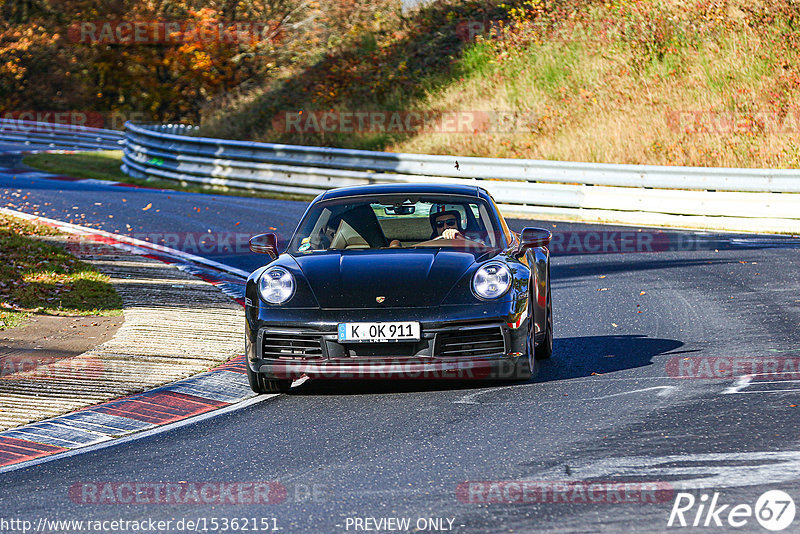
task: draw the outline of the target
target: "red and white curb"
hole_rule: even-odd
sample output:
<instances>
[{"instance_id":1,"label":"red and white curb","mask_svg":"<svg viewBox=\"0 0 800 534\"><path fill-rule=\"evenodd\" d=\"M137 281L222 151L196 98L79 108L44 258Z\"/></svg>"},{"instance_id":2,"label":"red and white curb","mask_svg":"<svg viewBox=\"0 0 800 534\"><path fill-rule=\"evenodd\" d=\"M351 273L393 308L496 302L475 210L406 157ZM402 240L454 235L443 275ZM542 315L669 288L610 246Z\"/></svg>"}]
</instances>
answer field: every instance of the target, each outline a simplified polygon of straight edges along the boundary
<instances>
[{"instance_id":1,"label":"red and white curb","mask_svg":"<svg viewBox=\"0 0 800 534\"><path fill-rule=\"evenodd\" d=\"M257 395L250 389L246 376L244 356L240 356L217 368L146 392L118 399L47 420L0 432L0 473L26 467L54 459L116 444L126 440L135 439L249 406L278 395ZM217 262L178 250L129 237L4 208L0 208L0 213L47 225L69 234L78 234L83 238L162 261L196 276L216 286L243 305L244 281L249 273Z\"/></svg>"},{"instance_id":2,"label":"red and white curb","mask_svg":"<svg viewBox=\"0 0 800 534\"><path fill-rule=\"evenodd\" d=\"M183 380L142 393L121 398L47 420L0 432L0 473L27 467L65 456L118 444L125 438L136 439L216 416L266 400L278 395L257 395L251 391L245 376L244 356L240 356L219 367Z\"/></svg>"}]
</instances>

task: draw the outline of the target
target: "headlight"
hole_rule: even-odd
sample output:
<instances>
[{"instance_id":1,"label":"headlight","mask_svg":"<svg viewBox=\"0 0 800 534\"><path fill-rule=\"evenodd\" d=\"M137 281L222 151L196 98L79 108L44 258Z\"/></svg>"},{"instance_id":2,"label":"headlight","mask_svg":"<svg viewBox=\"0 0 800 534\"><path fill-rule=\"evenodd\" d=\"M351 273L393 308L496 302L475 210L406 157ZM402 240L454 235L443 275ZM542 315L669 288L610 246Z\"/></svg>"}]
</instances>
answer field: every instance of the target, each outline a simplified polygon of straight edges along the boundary
<instances>
[{"instance_id":1,"label":"headlight","mask_svg":"<svg viewBox=\"0 0 800 534\"><path fill-rule=\"evenodd\" d=\"M290 272L281 267L273 267L265 271L259 278L258 289L261 298L267 302L273 304L282 304L289 300L293 295L295 287L294 279Z\"/></svg>"},{"instance_id":2,"label":"headlight","mask_svg":"<svg viewBox=\"0 0 800 534\"><path fill-rule=\"evenodd\" d=\"M474 293L479 297L485 299L495 299L506 293L510 287L512 276L509 270L505 265L498 263L492 263L483 266L477 270L473 277L472 285Z\"/></svg>"}]
</instances>

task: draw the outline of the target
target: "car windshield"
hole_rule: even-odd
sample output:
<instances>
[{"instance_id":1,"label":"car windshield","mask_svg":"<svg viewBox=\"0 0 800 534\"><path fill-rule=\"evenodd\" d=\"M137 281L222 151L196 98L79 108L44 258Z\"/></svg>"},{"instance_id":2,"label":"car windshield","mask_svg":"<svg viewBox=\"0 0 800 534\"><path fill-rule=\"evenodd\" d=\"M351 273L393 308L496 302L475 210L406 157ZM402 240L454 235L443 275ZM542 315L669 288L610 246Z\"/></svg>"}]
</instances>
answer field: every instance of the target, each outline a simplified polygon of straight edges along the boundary
<instances>
[{"instance_id":1,"label":"car windshield","mask_svg":"<svg viewBox=\"0 0 800 534\"><path fill-rule=\"evenodd\" d=\"M501 247L503 243L502 234L497 221L486 202L472 197L444 196L406 196L389 195L364 198L346 198L320 202L312 208L304 219L289 247L291 253L311 253L330 250L385 249L408 248L453 248L484 249Z\"/></svg>"}]
</instances>

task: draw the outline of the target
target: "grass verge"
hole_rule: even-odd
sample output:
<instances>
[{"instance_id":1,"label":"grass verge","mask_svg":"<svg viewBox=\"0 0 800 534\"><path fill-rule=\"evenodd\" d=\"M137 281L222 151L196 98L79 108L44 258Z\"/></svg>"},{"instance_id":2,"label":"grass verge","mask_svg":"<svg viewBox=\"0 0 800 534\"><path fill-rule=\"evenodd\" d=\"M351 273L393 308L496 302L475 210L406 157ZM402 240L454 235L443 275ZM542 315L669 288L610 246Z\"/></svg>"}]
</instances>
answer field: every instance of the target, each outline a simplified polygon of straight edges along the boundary
<instances>
[{"instance_id":1,"label":"grass verge","mask_svg":"<svg viewBox=\"0 0 800 534\"><path fill-rule=\"evenodd\" d=\"M306 195L266 192L231 188L227 187L195 184L184 181L145 179L133 178L120 171L122 151L94 151L74 154L50 154L46 153L29 155L22 160L24 165L46 172L86 179L93 179L114 181L147 187L173 190L193 193L216 194L289 200L309 201L316 196L312 194Z\"/></svg>"},{"instance_id":2,"label":"grass verge","mask_svg":"<svg viewBox=\"0 0 800 534\"><path fill-rule=\"evenodd\" d=\"M798 168L800 164L800 34L797 30L800 8L795 0L736 0L691 2L648 0L558 0L444 0L423 3L397 20L389 19L373 38L332 51L324 59L293 74L245 90L204 109L200 132L205 136L398 152L614 163L759 168ZM414 115L453 118L449 123L405 123L403 118ZM372 116L376 121L344 120L345 112ZM469 128L454 127L463 118Z\"/></svg>"},{"instance_id":3,"label":"grass verge","mask_svg":"<svg viewBox=\"0 0 800 534\"><path fill-rule=\"evenodd\" d=\"M97 271L90 265L77 259L51 238L61 235L52 228L0 214L0 255L4 260L0 266L0 330L17 326L27 317L35 313L41 314L75 316L96 315L109 316L122 314L122 301L109 281L109 277Z\"/></svg>"}]
</instances>

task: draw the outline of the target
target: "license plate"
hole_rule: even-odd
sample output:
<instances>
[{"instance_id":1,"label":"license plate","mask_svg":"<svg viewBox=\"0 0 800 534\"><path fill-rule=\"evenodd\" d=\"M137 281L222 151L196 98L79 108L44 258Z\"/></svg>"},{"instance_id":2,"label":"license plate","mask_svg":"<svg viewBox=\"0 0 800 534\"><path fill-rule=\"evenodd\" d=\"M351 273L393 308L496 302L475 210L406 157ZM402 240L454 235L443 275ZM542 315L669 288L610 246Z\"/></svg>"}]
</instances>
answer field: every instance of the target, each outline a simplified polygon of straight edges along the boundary
<instances>
[{"instance_id":1,"label":"license plate","mask_svg":"<svg viewBox=\"0 0 800 534\"><path fill-rule=\"evenodd\" d=\"M406 322L375 322L341 323L338 326L338 338L339 342L386 342L409 341L420 341L420 322L408 321Z\"/></svg>"}]
</instances>

